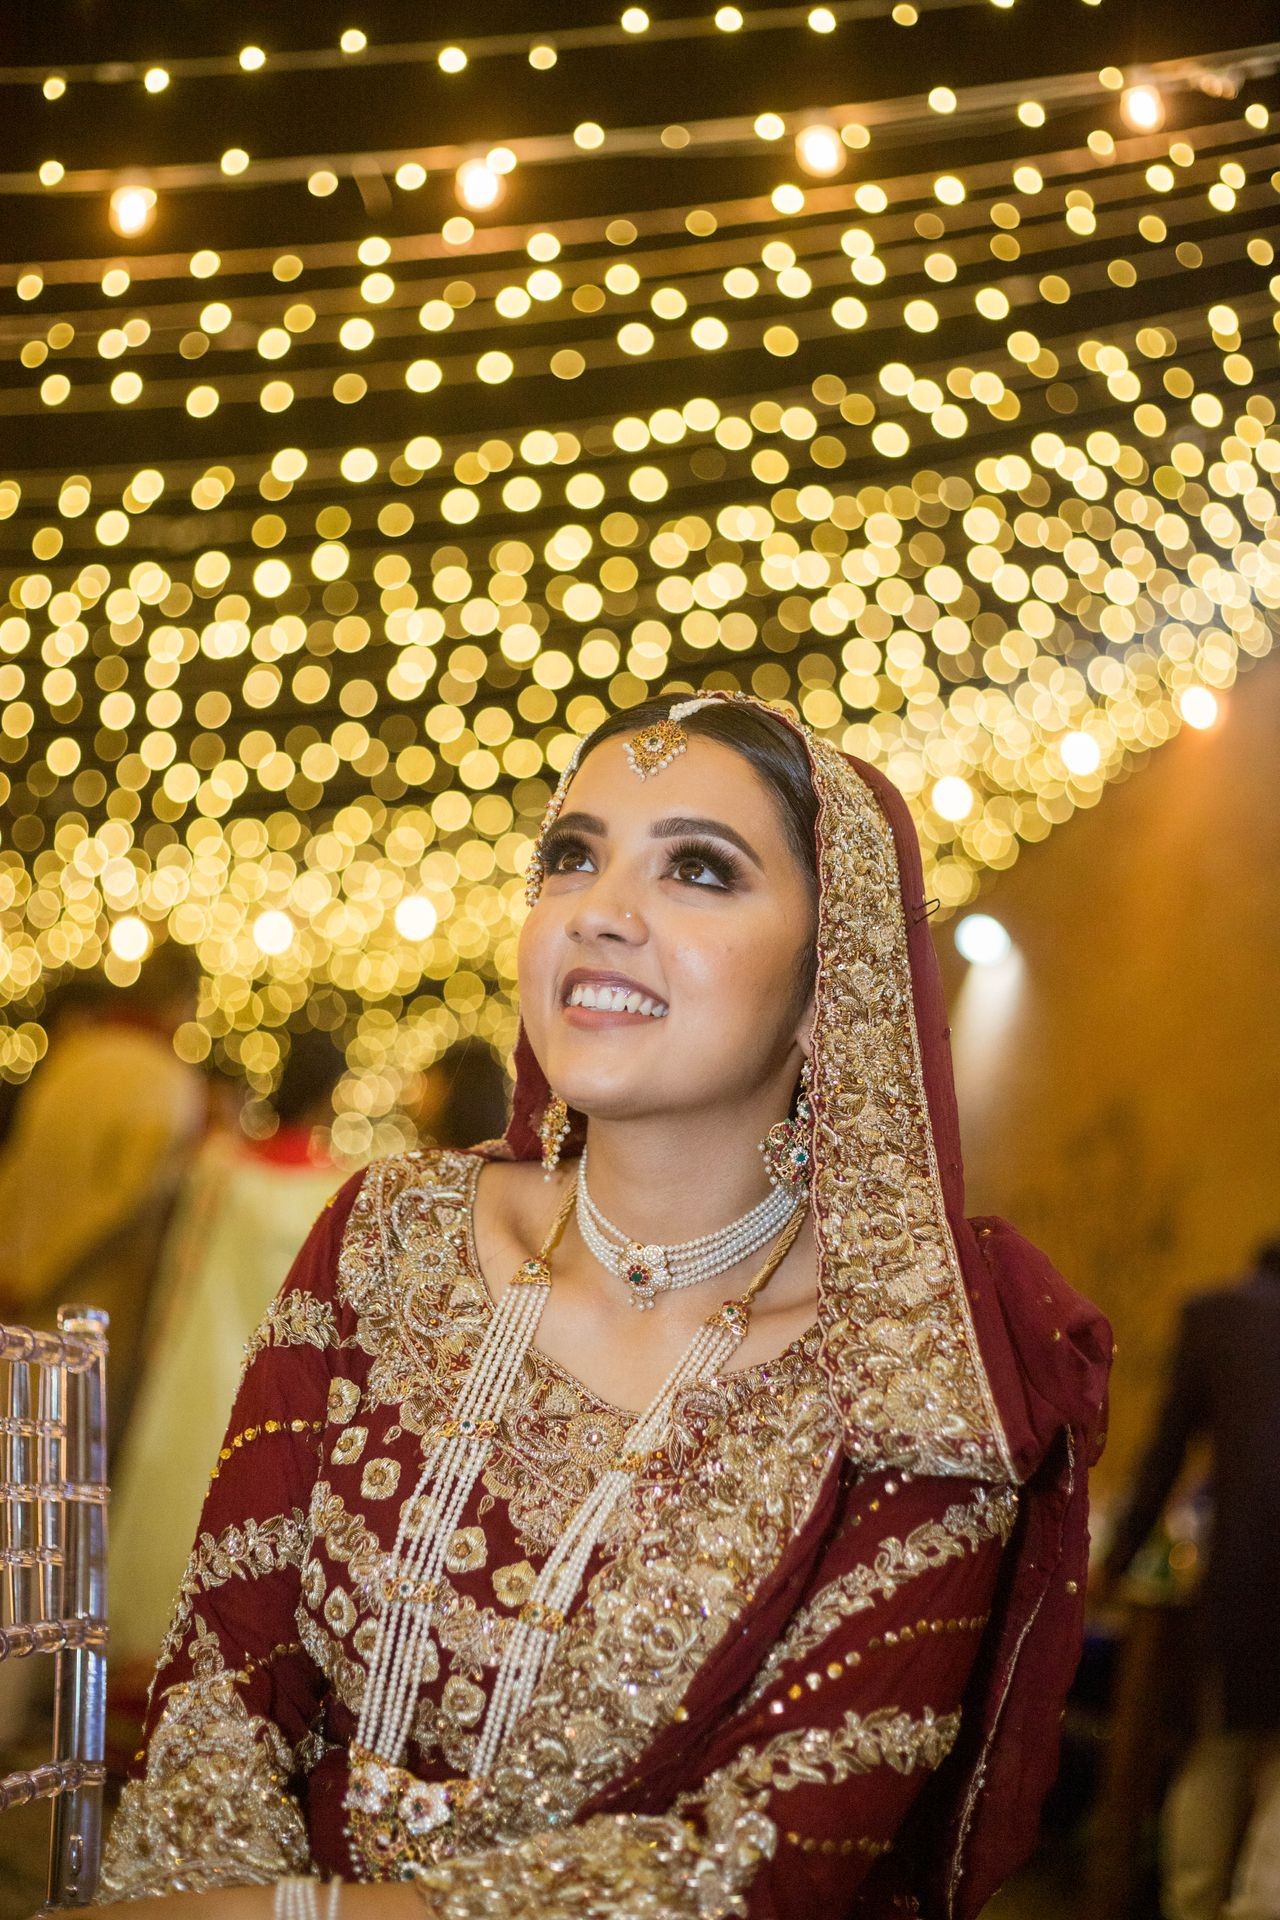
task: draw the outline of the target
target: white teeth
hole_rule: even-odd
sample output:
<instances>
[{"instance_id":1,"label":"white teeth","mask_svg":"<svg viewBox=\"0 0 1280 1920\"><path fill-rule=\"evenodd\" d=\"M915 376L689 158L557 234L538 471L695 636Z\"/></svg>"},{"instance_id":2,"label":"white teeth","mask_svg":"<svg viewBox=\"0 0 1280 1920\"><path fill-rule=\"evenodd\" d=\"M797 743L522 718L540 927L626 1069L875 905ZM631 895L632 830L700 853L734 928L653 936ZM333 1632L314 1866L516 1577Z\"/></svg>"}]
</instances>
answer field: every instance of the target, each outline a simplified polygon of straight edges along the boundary
<instances>
[{"instance_id":1,"label":"white teeth","mask_svg":"<svg viewBox=\"0 0 1280 1920\"><path fill-rule=\"evenodd\" d=\"M626 1012L659 1019L666 1016L668 1009L665 1003L644 994L639 990L603 985L597 988L585 983L577 983L571 990L566 1004L604 1011Z\"/></svg>"}]
</instances>

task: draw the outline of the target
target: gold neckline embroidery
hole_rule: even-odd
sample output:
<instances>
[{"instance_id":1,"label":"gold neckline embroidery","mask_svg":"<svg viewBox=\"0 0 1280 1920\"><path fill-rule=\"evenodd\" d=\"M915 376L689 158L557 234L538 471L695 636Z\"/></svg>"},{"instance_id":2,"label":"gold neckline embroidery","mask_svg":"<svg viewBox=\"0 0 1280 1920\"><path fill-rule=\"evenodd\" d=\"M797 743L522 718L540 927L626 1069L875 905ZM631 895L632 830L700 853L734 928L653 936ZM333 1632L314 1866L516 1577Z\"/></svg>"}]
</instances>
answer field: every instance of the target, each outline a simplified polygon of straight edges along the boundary
<instances>
[{"instance_id":1,"label":"gold neckline embroidery","mask_svg":"<svg viewBox=\"0 0 1280 1920\"><path fill-rule=\"evenodd\" d=\"M732 1390L768 1384L772 1370L796 1360L811 1360L821 1330L817 1317L774 1356L741 1368L729 1367L719 1377L720 1388ZM467 1175L466 1198L465 1263L470 1277L477 1284L486 1316L494 1311L495 1299L480 1262L474 1234L474 1210L479 1177L487 1162L478 1155L467 1155L473 1164ZM598 1413L632 1423L640 1411L621 1408L593 1390L573 1371L535 1345L530 1350L536 1365L563 1383Z\"/></svg>"}]
</instances>

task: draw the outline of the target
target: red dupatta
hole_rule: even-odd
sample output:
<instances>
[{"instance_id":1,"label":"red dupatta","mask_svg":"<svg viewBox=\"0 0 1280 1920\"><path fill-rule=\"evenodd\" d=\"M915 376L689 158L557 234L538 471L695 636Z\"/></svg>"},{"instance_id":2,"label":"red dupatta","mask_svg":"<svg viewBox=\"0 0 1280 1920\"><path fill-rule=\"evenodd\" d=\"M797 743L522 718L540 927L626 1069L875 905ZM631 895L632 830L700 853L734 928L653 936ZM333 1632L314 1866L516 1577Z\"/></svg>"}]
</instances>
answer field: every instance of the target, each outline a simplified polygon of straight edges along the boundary
<instances>
[{"instance_id":1,"label":"red dupatta","mask_svg":"<svg viewBox=\"0 0 1280 1920\"><path fill-rule=\"evenodd\" d=\"M818 802L819 917L812 1102L815 1116L814 1208L824 1362L850 1460L860 1469L965 1476L1022 1487L1020 1519L966 1705L962 1740L909 1818L914 1885L931 1912L968 1920L1034 1846L1040 1807L1056 1769L1061 1711L1080 1651L1087 1556L1087 1470L1102 1448L1111 1335L1103 1316L1069 1289L1047 1259L1003 1221L966 1219L957 1110L941 981L928 923L918 842L905 801L884 775L789 722L807 745ZM584 1812L656 1808L699 1726L727 1713L819 1552L830 1508L821 1500L756 1600L755 1617L707 1662L686 1702L685 1722L658 1735L636 1771L645 1787L604 1791ZM547 1082L521 1030L512 1121L499 1152L529 1160L541 1151L535 1126L548 1098ZM889 1860L864 1886L865 1911L892 1879ZM551 805L557 811L573 775L572 762Z\"/></svg>"}]
</instances>

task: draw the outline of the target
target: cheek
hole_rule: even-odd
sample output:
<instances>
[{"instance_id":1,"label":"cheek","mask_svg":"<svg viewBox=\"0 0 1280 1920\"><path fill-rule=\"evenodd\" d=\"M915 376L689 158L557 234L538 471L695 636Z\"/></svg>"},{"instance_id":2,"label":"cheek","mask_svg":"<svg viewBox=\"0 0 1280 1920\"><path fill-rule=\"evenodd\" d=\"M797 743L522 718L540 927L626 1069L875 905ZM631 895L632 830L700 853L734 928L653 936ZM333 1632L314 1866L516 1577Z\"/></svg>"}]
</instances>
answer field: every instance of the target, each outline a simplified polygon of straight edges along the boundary
<instances>
[{"instance_id":1,"label":"cheek","mask_svg":"<svg viewBox=\"0 0 1280 1920\"><path fill-rule=\"evenodd\" d=\"M794 995L794 956L796 939L789 929L804 924L798 915L793 917L771 908L717 929L715 938L691 937L677 942L670 958L672 988L682 981L691 1003L696 1000L701 1006L715 1005L719 1027L757 1022L762 1012L788 1007Z\"/></svg>"},{"instance_id":2,"label":"cheek","mask_svg":"<svg viewBox=\"0 0 1280 1920\"><path fill-rule=\"evenodd\" d=\"M542 1008L553 973L558 930L553 923L553 916L541 906L531 912L521 929L517 950L517 987L527 1025L531 1013L535 1021L540 1021Z\"/></svg>"}]
</instances>

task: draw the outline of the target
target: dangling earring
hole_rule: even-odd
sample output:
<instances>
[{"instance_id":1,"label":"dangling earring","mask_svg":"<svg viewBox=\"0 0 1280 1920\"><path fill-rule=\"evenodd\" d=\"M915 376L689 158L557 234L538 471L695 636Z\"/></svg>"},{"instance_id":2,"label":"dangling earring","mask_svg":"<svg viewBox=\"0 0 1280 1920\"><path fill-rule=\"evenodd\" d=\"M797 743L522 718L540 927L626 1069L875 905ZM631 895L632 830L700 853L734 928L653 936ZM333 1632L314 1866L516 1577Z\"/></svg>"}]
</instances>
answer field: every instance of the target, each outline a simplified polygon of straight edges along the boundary
<instances>
[{"instance_id":1,"label":"dangling earring","mask_svg":"<svg viewBox=\"0 0 1280 1920\"><path fill-rule=\"evenodd\" d=\"M559 1095L552 1093L538 1123L536 1130L542 1146L542 1165L545 1179L549 1180L559 1163L562 1148L569 1132L570 1125L568 1104Z\"/></svg>"},{"instance_id":2,"label":"dangling earring","mask_svg":"<svg viewBox=\"0 0 1280 1920\"><path fill-rule=\"evenodd\" d=\"M806 1059L801 1071L794 1115L771 1127L760 1147L771 1184L787 1188L800 1195L808 1186L813 1168L811 1084L810 1066Z\"/></svg>"}]
</instances>

